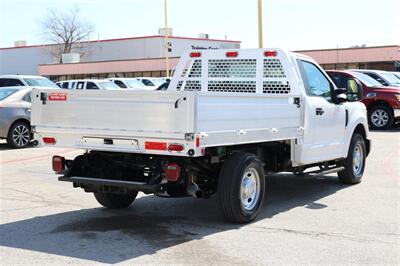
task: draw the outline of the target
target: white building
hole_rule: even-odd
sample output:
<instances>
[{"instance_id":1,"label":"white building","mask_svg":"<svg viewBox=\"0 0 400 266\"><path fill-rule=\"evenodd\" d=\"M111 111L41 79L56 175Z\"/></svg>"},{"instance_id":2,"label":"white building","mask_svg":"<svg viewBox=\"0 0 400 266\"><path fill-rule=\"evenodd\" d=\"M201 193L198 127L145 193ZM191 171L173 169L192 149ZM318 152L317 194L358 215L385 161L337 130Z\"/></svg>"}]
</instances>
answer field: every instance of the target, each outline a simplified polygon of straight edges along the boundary
<instances>
[{"instance_id":1,"label":"white building","mask_svg":"<svg viewBox=\"0 0 400 266\"><path fill-rule=\"evenodd\" d=\"M40 75L47 76L54 80L89 78L124 77L145 76L165 76L166 72L165 53L164 45L165 41L164 36L158 35L154 36L150 36L103 40L84 42L77 45L81 48L75 48L71 53L79 53L79 62L59 64L57 57L52 56L52 51L58 46L48 45L20 46L16 47L0 48L0 74L21 74ZM170 62L170 69L173 69L177 63L179 56L184 52L190 50L240 48L240 41L219 40L204 38L193 38L170 36L168 42Z\"/></svg>"}]
</instances>

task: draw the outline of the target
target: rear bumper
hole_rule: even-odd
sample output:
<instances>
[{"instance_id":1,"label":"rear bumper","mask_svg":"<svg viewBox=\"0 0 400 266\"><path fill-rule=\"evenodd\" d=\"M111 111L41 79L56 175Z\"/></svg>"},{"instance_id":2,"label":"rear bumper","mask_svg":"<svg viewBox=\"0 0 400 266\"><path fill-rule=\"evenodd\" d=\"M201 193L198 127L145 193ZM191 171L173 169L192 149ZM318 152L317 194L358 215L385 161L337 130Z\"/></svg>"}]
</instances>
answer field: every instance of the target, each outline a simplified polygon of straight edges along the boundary
<instances>
[{"instance_id":1,"label":"rear bumper","mask_svg":"<svg viewBox=\"0 0 400 266\"><path fill-rule=\"evenodd\" d=\"M154 193L162 191L162 184L148 184L143 182L139 182L119 180L107 179L86 177L74 176L69 177L65 176L60 176L57 180L62 181L73 182L74 187L78 187L82 188L87 192L107 191L126 190L137 191L141 191L145 193Z\"/></svg>"}]
</instances>

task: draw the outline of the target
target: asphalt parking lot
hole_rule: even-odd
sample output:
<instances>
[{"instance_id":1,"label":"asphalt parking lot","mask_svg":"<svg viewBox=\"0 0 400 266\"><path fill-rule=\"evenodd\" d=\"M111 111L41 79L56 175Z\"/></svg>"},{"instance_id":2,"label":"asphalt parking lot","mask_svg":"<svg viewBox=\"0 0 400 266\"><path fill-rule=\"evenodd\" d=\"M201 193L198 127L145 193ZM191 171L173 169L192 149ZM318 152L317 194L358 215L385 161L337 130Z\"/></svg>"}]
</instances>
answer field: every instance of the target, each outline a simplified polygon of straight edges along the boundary
<instances>
[{"instance_id":1,"label":"asphalt parking lot","mask_svg":"<svg viewBox=\"0 0 400 266\"><path fill-rule=\"evenodd\" d=\"M215 197L209 200L187 198L179 199L166 199L142 194L129 209L121 211L111 211L100 207L93 197L79 189L73 189L70 183L58 182L51 170L50 159L52 155L59 154L71 158L81 151L67 149L45 148L30 148L22 150L9 150L4 142L0 142L0 171L1 175L0 206L1 210L0 247L2 265L19 264L90 264L94 263L159 264L251 264L400 264L400 128L384 132L372 132L373 148L368 160L363 182L355 186L340 185L335 175L316 177L295 177L291 175L280 175L267 178L267 197L264 208L256 222L248 225L234 225L225 223L218 211Z\"/></svg>"}]
</instances>

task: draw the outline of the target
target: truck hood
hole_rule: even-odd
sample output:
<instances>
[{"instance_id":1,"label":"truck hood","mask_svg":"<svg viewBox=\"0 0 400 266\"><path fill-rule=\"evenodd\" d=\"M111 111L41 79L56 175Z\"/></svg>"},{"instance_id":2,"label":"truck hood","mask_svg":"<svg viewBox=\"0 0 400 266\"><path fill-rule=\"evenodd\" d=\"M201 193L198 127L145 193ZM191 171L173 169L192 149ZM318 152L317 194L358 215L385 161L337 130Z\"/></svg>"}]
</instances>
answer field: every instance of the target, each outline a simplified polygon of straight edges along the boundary
<instances>
[{"instance_id":1,"label":"truck hood","mask_svg":"<svg viewBox=\"0 0 400 266\"><path fill-rule=\"evenodd\" d=\"M379 93L391 93L400 94L400 87L376 87L372 88L374 90L374 92Z\"/></svg>"}]
</instances>

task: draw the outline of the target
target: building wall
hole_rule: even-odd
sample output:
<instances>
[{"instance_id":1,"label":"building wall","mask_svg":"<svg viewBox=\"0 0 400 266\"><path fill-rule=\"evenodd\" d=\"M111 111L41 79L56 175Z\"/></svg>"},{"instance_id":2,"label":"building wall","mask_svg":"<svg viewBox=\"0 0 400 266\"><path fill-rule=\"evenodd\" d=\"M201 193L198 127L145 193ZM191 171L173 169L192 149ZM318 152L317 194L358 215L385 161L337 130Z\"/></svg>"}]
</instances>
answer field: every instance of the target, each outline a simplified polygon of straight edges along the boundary
<instances>
[{"instance_id":1,"label":"building wall","mask_svg":"<svg viewBox=\"0 0 400 266\"><path fill-rule=\"evenodd\" d=\"M390 46L371 47L355 48L335 49L298 51L296 52L309 56L318 62L324 69L377 69L393 71L397 69L396 65L399 65L400 59L400 46L396 45Z\"/></svg>"},{"instance_id":2,"label":"building wall","mask_svg":"<svg viewBox=\"0 0 400 266\"><path fill-rule=\"evenodd\" d=\"M117 39L94 41L79 44L83 48L79 50L76 49L71 52L77 52L82 51L83 55L81 58L81 62L120 60L143 59L159 58L164 57L164 37L160 36L150 36L144 37ZM24 74L39 75L39 65L58 63L50 54L51 49L55 47L48 45L43 45L41 46L16 47L8 48L0 48L0 74ZM214 40L190 38L172 37L169 40L169 56L174 57L179 57L182 53L195 47L201 49L240 48L240 42L219 40Z\"/></svg>"}]
</instances>

